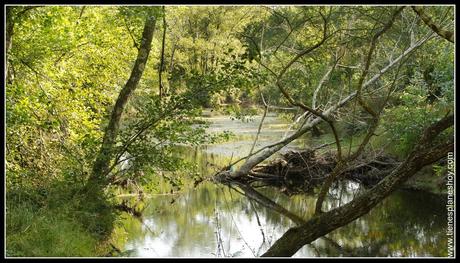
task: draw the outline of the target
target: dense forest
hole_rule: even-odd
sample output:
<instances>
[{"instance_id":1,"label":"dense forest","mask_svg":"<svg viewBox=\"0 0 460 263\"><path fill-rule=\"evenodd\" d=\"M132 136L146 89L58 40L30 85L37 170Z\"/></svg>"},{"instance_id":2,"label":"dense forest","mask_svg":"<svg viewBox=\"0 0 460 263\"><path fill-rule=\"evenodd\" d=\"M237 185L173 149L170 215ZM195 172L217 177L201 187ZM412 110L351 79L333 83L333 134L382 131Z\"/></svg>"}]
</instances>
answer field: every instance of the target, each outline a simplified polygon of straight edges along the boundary
<instances>
[{"instance_id":1,"label":"dense forest","mask_svg":"<svg viewBox=\"0 0 460 263\"><path fill-rule=\"evenodd\" d=\"M448 187L452 174L451 164L454 145L454 6L53 6L33 6L11 5L5 7L5 161L6 173L5 244L7 257L66 257L143 256L134 240L161 237L194 230L190 242L199 253L188 247L171 256L246 256L234 248L237 241L253 256L288 256L299 255L328 256L448 256L446 233L449 229L446 208L454 189ZM238 229L239 213L247 214L257 231L253 234ZM439 210L439 227L417 225L410 220L429 218ZM177 239L174 244L150 243L151 249L168 251L184 245ZM258 252L248 240L258 234L263 240ZM408 232L414 232L415 237L403 237L397 221L401 219ZM363 220L370 225L372 232L354 229ZM283 228L269 236L266 229L273 224ZM226 219L231 221L233 232L225 232ZM409 213L407 207L418 205L420 210ZM431 205L424 198L442 200ZM350 242L352 235L361 238L359 242ZM440 238L421 238L419 234L436 236ZM173 229L166 222L176 222Z\"/></svg>"}]
</instances>

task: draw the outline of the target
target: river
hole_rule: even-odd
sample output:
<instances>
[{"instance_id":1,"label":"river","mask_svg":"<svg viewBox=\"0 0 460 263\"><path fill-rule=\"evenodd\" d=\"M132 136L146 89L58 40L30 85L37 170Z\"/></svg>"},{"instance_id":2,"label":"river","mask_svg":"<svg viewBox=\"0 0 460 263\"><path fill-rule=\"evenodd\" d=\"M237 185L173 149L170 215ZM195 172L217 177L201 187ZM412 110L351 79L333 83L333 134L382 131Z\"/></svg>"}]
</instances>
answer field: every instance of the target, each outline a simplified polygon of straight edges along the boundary
<instances>
[{"instance_id":1,"label":"river","mask_svg":"<svg viewBox=\"0 0 460 263\"><path fill-rule=\"evenodd\" d=\"M196 187L190 186L176 194L154 195L144 200L145 209L141 220L125 214L115 232L115 238L129 257L251 257L260 256L286 231L295 225L291 220L250 200L236 191L221 185L216 185L211 182L203 182ZM293 257L335 257L339 256L384 257L438 257L447 255L446 218L444 198L420 192L399 191L386 199L368 214L341 228L334 231L299 250ZM197 164L201 175L210 175L217 169L249 153L261 118L255 116L252 121L231 120L228 116L213 116L204 119L211 122L208 132L231 131L235 136L228 142L195 148L180 148L179 153L184 158ZM308 195L296 195L289 198L277 189L264 188L259 190L287 209L307 219L312 215L316 198ZM281 139L288 127L287 122L270 113L265 120L256 149ZM329 209L349 201L363 189L355 182L342 182L331 190L331 196L322 207ZM315 140L306 139L295 142L290 148L301 148L305 145L315 144Z\"/></svg>"}]
</instances>

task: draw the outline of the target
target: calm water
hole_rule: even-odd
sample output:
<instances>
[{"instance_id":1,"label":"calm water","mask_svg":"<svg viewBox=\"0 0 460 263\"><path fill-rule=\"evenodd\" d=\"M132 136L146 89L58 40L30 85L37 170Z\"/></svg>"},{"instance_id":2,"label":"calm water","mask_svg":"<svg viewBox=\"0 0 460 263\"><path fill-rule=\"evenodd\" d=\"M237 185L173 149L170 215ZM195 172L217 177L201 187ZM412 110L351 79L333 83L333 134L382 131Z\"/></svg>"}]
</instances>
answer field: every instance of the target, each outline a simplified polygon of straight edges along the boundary
<instances>
[{"instance_id":1,"label":"calm water","mask_svg":"<svg viewBox=\"0 0 460 263\"><path fill-rule=\"evenodd\" d=\"M197 187L184 190L179 194L154 195L142 204L145 208L142 220L126 215L114 235L131 257L252 257L261 255L286 231L295 224L290 219L251 201L239 193L224 186L206 182ZM367 215L300 249L294 257L375 256L418 256L446 256L447 252L445 203L442 198L422 193L400 191L391 196ZM215 169L249 153L259 123L260 117L251 122L232 121L228 116L205 118L212 122L209 132L231 131L236 135L230 142L193 149L182 148L179 152L185 159L195 162L199 166L201 174L210 175ZM289 210L303 216L307 219L312 215L316 199L312 196L298 195L289 198L275 189L259 189L263 193ZM266 118L256 149L283 138L288 124L275 116L270 115ZM357 183L343 182L330 191L331 196L325 204L329 208L348 202L362 189ZM314 145L315 141L306 139L298 142L291 147L300 148L307 144Z\"/></svg>"}]
</instances>

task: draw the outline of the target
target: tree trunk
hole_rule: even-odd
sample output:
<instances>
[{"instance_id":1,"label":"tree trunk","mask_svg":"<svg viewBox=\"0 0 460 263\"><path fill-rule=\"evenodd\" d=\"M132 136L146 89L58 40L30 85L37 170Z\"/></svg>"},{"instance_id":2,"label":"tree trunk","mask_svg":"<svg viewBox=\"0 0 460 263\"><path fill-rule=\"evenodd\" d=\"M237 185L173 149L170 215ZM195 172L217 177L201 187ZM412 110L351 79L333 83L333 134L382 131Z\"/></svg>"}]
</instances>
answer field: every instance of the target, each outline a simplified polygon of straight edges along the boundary
<instances>
[{"instance_id":1,"label":"tree trunk","mask_svg":"<svg viewBox=\"0 0 460 263\"><path fill-rule=\"evenodd\" d=\"M417 146L404 162L397 167L393 172L374 187L351 201L347 204L322 214L316 215L305 224L301 226L290 229L268 249L268 251L261 256L267 257L280 256L292 256L303 246L330 232L351 222L367 213L423 167L436 161L446 156L448 152L453 150L453 139L447 142L433 147L430 147L435 137L444 130L453 125L453 114L444 118L428 128L425 131Z\"/></svg>"},{"instance_id":2,"label":"tree trunk","mask_svg":"<svg viewBox=\"0 0 460 263\"><path fill-rule=\"evenodd\" d=\"M164 90L162 82L162 73L164 70L164 57L165 47L166 29L167 25L165 15L166 17L165 8L163 5L163 30L162 41L161 56L159 70L158 75L159 73L159 94L160 100L162 97L162 93L163 95Z\"/></svg>"},{"instance_id":3,"label":"tree trunk","mask_svg":"<svg viewBox=\"0 0 460 263\"><path fill-rule=\"evenodd\" d=\"M113 150L119 130L120 121L122 114L130 96L137 87L144 71L151 48L151 44L153 36L156 19L151 13L146 19L139 51L130 76L127 82L121 91L114 106L109 123L105 130L102 144L98 155L94 164L92 173L88 184L97 183L106 183L107 179L107 175L111 160L113 157Z\"/></svg>"},{"instance_id":4,"label":"tree trunk","mask_svg":"<svg viewBox=\"0 0 460 263\"><path fill-rule=\"evenodd\" d=\"M14 26L12 14L12 8L14 7L8 6L6 8L6 53L7 55L12 45L12 41L11 41L13 33Z\"/></svg>"},{"instance_id":5,"label":"tree trunk","mask_svg":"<svg viewBox=\"0 0 460 263\"><path fill-rule=\"evenodd\" d=\"M8 6L6 8L6 30L5 41L6 39L5 45L6 43L5 49L6 47L5 54L6 59L5 74L7 80L9 80L10 79L8 67L9 66L8 55L12 45L12 38L14 31L14 21L12 9L14 7Z\"/></svg>"},{"instance_id":6,"label":"tree trunk","mask_svg":"<svg viewBox=\"0 0 460 263\"><path fill-rule=\"evenodd\" d=\"M452 43L454 43L454 33L450 31L441 28L435 23L432 20L425 12L421 6L412 6L412 8L427 26L428 26L438 35Z\"/></svg>"}]
</instances>

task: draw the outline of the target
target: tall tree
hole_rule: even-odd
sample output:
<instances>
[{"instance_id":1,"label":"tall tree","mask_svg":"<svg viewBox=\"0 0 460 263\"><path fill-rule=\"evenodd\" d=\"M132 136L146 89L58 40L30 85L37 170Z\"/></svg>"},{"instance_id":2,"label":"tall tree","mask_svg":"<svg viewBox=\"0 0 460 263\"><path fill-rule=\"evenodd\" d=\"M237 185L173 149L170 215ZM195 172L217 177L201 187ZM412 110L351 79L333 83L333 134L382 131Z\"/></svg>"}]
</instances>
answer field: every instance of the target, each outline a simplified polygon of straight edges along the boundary
<instances>
[{"instance_id":1,"label":"tall tree","mask_svg":"<svg viewBox=\"0 0 460 263\"><path fill-rule=\"evenodd\" d=\"M167 26L166 21L166 15L165 6L162 7L163 27L162 43L161 52L161 57L160 64L158 72L159 76L159 95L161 99L164 90L162 82L162 73L164 70L164 60L165 46L166 30Z\"/></svg>"},{"instance_id":2,"label":"tall tree","mask_svg":"<svg viewBox=\"0 0 460 263\"><path fill-rule=\"evenodd\" d=\"M156 18L152 10L149 10L145 23L142 35L142 39L136 60L133 67L130 77L120 92L113 109L109 123L105 130L102 144L98 155L93 167L93 170L90 179L88 183L102 182L106 181L106 177L113 155L113 149L119 130L121 118L126 105L131 95L137 87L145 68L151 48L151 44L155 27Z\"/></svg>"}]
</instances>

